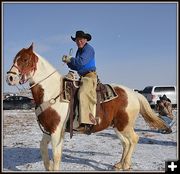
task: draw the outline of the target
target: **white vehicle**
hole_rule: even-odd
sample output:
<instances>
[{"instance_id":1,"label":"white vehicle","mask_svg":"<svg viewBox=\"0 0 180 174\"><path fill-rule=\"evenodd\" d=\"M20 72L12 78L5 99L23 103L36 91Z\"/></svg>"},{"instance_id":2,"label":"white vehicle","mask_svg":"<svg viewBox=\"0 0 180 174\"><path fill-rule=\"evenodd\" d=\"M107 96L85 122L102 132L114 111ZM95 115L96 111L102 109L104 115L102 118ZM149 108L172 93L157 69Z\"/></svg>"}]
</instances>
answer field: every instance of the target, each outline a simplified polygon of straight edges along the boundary
<instances>
[{"instance_id":1,"label":"white vehicle","mask_svg":"<svg viewBox=\"0 0 180 174\"><path fill-rule=\"evenodd\" d=\"M177 99L176 92L176 87L174 86L148 86L143 89L142 94L145 96L152 108L154 108L155 105L160 96L163 96L165 94L171 101L172 105L176 107L177 103L176 97Z\"/></svg>"}]
</instances>

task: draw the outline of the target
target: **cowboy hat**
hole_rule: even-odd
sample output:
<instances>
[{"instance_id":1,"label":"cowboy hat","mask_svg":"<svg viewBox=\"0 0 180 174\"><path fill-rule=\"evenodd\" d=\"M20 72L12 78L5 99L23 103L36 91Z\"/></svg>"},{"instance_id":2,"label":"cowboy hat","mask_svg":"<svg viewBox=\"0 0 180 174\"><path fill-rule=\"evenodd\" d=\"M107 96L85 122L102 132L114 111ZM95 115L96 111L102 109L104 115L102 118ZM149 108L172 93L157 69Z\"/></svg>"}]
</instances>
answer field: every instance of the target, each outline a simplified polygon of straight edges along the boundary
<instances>
[{"instance_id":1,"label":"cowboy hat","mask_svg":"<svg viewBox=\"0 0 180 174\"><path fill-rule=\"evenodd\" d=\"M90 34L86 33L85 33L82 31L76 31L76 36L74 37L71 36L71 38L74 42L76 39L76 38L80 37L78 38L84 38L88 40L86 41L90 41L92 37L91 36Z\"/></svg>"}]
</instances>

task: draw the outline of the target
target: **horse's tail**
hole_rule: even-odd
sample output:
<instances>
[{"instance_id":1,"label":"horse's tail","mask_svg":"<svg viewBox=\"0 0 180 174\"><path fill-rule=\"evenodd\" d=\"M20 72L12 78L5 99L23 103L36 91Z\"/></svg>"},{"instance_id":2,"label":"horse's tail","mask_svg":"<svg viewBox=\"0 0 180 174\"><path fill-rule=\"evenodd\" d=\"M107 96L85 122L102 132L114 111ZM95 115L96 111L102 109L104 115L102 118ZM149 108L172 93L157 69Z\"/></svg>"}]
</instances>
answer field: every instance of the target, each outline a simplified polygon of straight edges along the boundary
<instances>
[{"instance_id":1,"label":"horse's tail","mask_svg":"<svg viewBox=\"0 0 180 174\"><path fill-rule=\"evenodd\" d=\"M155 128L168 130L169 129L165 122L157 116L153 110L151 108L146 98L141 94L137 93L138 99L139 99L140 107L140 114L143 116L144 120L148 123L150 127L154 127Z\"/></svg>"}]
</instances>

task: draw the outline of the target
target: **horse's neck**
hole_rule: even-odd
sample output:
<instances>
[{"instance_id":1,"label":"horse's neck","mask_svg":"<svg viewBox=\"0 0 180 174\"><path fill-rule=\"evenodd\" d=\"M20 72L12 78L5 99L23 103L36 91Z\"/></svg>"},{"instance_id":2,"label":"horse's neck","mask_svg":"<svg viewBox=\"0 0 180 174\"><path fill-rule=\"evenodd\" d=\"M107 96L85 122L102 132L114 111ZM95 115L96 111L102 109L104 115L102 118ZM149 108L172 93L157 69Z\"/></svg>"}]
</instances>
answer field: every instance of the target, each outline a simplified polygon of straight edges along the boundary
<instances>
[{"instance_id":1,"label":"horse's neck","mask_svg":"<svg viewBox=\"0 0 180 174\"><path fill-rule=\"evenodd\" d=\"M36 54L38 57L37 69L34 74L31 80L36 84L41 85L44 91L44 100L49 100L49 98L54 97L56 97L59 93L61 89L60 88L61 84L60 80L62 77L57 70L44 59L39 55L36 52Z\"/></svg>"}]
</instances>

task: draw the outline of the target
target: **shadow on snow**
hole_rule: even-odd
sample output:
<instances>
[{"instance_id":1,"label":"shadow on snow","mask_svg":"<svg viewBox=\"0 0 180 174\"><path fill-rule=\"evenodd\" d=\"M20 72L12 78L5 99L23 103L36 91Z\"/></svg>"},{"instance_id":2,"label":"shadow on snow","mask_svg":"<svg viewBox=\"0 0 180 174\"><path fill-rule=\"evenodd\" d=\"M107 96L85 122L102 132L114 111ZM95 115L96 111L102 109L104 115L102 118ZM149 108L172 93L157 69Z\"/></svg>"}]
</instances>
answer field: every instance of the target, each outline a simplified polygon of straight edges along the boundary
<instances>
[{"instance_id":1,"label":"shadow on snow","mask_svg":"<svg viewBox=\"0 0 180 174\"><path fill-rule=\"evenodd\" d=\"M3 150L3 169L5 170L18 171L22 171L16 167L21 166L28 164L29 163L33 163L40 162L42 161L39 148L35 148L15 147L11 147L13 148L8 147L4 147ZM112 168L112 165L107 164L94 160L86 158L76 157L71 154L84 154L88 156L97 155L102 155L106 156L110 154L96 152L88 151L83 152L81 151L73 151L65 149L64 148L62 158L62 162L67 163L72 163L90 166L96 170L100 170L98 171L104 170L104 166L103 168L102 165L103 165L109 168ZM52 152L50 148L49 151L49 155L52 160ZM67 154L70 153L71 155ZM100 165L102 166L100 167L99 167Z\"/></svg>"}]
</instances>

